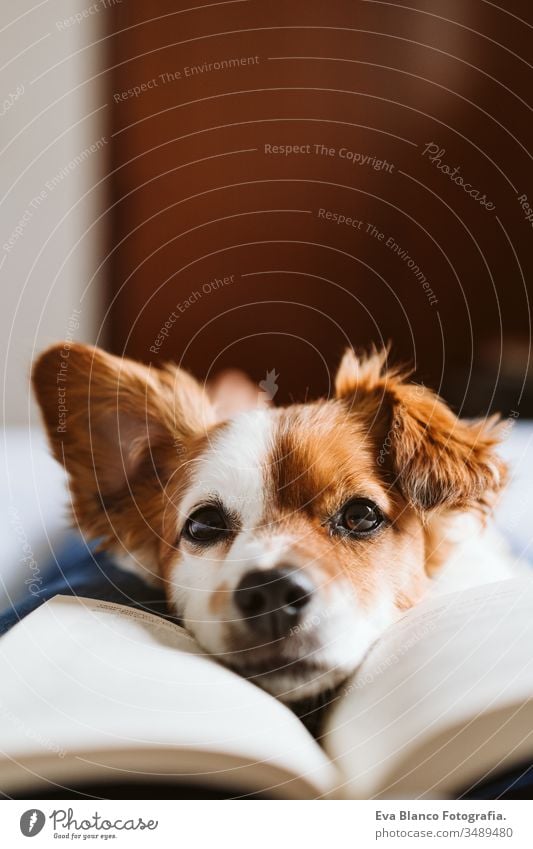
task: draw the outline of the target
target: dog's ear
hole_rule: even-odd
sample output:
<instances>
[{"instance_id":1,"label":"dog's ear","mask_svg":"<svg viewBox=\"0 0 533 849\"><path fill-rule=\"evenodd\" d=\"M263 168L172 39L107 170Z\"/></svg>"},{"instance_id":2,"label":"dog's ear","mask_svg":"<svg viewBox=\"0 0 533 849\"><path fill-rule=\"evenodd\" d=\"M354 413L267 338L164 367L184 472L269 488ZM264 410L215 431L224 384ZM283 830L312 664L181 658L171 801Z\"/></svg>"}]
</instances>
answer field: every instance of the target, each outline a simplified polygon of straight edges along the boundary
<instances>
[{"instance_id":1,"label":"dog's ear","mask_svg":"<svg viewBox=\"0 0 533 849\"><path fill-rule=\"evenodd\" d=\"M47 349L35 363L32 375L33 385L44 419L53 453L68 472L75 514L83 529L104 538L121 536L120 542L127 547L135 528L150 519L149 513L161 512L160 501L169 474L177 467L187 441L204 432L212 423L211 409L201 388L187 373L173 366L162 369L149 368L130 360L113 356L99 349L79 344L63 343Z\"/></svg>"},{"instance_id":2,"label":"dog's ear","mask_svg":"<svg viewBox=\"0 0 533 849\"><path fill-rule=\"evenodd\" d=\"M374 441L377 464L387 471L408 502L420 511L442 507L457 509L479 508L485 512L493 505L497 493L506 481L506 466L494 449L502 437L502 429L497 416L475 421L460 420L436 394L425 387L410 383L406 371L387 368L388 350L381 350L359 358L350 348L344 355L336 377L336 393L353 411L365 416Z\"/></svg>"}]
</instances>

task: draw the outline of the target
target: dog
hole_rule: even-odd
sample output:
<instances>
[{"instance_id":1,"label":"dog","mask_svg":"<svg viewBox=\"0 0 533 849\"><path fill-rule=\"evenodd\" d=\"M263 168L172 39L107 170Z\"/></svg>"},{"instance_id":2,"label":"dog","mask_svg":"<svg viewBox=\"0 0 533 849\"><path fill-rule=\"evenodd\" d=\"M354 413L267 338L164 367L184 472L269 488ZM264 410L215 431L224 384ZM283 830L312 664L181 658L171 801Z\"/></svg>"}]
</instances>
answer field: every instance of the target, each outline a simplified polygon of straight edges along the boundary
<instances>
[{"instance_id":1,"label":"dog","mask_svg":"<svg viewBox=\"0 0 533 849\"><path fill-rule=\"evenodd\" d=\"M164 586L169 607L205 651L289 705L335 689L357 668L373 641L406 611L437 588L455 589L446 576L450 571L464 583L465 564L458 529L469 516L481 528L506 480L507 469L496 451L503 432L497 417L474 421L461 421L431 389L409 382L409 374L387 366L388 352L380 349L361 356L347 349L337 371L334 398L282 407L244 401L240 412L218 410L203 386L178 366L149 367L82 344L64 343L48 348L33 365L33 383L54 455L68 473L75 522L89 538L99 538L120 564ZM477 570L475 581L509 577L504 559L489 544L477 558L486 571ZM479 539L470 527L466 537Z\"/></svg>"}]
</instances>

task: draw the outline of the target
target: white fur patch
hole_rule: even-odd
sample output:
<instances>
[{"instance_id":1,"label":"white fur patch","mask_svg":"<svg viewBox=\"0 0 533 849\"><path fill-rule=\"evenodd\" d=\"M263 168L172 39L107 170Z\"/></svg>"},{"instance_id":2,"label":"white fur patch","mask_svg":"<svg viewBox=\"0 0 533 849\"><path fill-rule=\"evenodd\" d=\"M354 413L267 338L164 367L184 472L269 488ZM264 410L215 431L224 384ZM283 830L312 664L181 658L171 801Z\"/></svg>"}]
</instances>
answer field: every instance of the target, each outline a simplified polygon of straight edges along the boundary
<instances>
[{"instance_id":1,"label":"white fur patch","mask_svg":"<svg viewBox=\"0 0 533 849\"><path fill-rule=\"evenodd\" d=\"M265 464L272 447L273 422L271 414L265 410L254 410L239 415L222 431L214 436L208 450L200 460L194 472L192 485L180 506L183 520L194 507L217 496L225 507L237 513L244 528L256 527L263 513L266 494Z\"/></svg>"},{"instance_id":2,"label":"white fur patch","mask_svg":"<svg viewBox=\"0 0 533 849\"><path fill-rule=\"evenodd\" d=\"M478 522L477 527L471 525L472 532L451 538L458 543L431 583L429 592L429 596L437 596L459 591L488 583L510 579L530 572L529 565L514 556L504 538L490 525L486 528L480 527ZM463 527L469 527L466 523L459 521Z\"/></svg>"},{"instance_id":3,"label":"white fur patch","mask_svg":"<svg viewBox=\"0 0 533 849\"><path fill-rule=\"evenodd\" d=\"M192 484L179 507L180 528L193 510L202 504L216 499L228 510L236 514L242 527L237 539L242 539L261 522L268 490L265 464L272 448L272 414L265 410L255 410L238 415L223 431L216 434L210 446L198 463L193 475ZM225 616L211 612L209 602L213 593L223 585L227 587L228 603L225 607L231 610L229 594L234 590L248 567L246 555L237 563L238 556L232 549L221 556L216 547L196 552L184 549L181 557L172 570L172 596L179 614L183 617L184 623L207 649L213 652L222 651L224 646Z\"/></svg>"}]
</instances>

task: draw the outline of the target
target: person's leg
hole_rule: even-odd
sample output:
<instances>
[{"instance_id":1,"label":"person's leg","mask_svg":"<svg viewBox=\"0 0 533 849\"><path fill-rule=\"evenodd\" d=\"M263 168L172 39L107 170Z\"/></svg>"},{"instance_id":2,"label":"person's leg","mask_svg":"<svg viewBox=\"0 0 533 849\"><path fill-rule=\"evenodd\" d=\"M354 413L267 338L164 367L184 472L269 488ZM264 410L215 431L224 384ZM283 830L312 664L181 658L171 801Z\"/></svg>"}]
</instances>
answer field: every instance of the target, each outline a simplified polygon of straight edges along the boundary
<instances>
[{"instance_id":1,"label":"person's leg","mask_svg":"<svg viewBox=\"0 0 533 849\"><path fill-rule=\"evenodd\" d=\"M72 595L114 602L143 609L164 616L168 614L163 588L149 585L135 575L118 568L113 562L112 558L104 552L97 552L79 537L72 536L59 552L56 559L44 571L45 577L38 592L30 593L10 606L0 614L0 635L5 633L22 619L42 604L56 595Z\"/></svg>"}]
</instances>

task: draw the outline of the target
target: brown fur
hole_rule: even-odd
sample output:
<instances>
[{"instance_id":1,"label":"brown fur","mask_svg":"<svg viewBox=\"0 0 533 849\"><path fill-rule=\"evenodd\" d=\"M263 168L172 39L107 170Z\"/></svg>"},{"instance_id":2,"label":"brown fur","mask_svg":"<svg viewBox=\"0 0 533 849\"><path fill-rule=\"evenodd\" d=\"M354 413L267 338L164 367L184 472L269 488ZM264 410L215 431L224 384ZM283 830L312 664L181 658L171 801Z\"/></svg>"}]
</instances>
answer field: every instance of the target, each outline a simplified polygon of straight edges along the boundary
<instances>
[{"instance_id":1,"label":"brown fur","mask_svg":"<svg viewBox=\"0 0 533 849\"><path fill-rule=\"evenodd\" d=\"M223 582L216 589L211 595L209 601L209 609L216 614L220 614L230 599L231 592L229 586Z\"/></svg>"},{"instance_id":2,"label":"brown fur","mask_svg":"<svg viewBox=\"0 0 533 849\"><path fill-rule=\"evenodd\" d=\"M114 357L98 349L82 345L65 344L52 346L40 356L33 368L33 384L43 415L53 453L68 471L75 520L90 537L102 537L105 545L129 551L142 549L152 561L156 558L162 534L166 503L165 489L172 476L178 487L186 484L186 458L191 442L213 425L210 409L201 388L192 377L174 366L154 370L124 358ZM60 399L68 410L61 416Z\"/></svg>"},{"instance_id":3,"label":"brown fur","mask_svg":"<svg viewBox=\"0 0 533 849\"><path fill-rule=\"evenodd\" d=\"M499 436L496 420L461 422L437 396L428 389L410 384L399 370L386 369L386 351L358 359L352 351L346 352L336 377L337 400L290 407L275 412L274 448L266 466L271 492L260 533L285 527L297 541L294 552L315 572L320 571L323 585L343 574L357 585L361 599L371 605L387 585L399 610L414 604L425 590L428 571L439 563L439 510L488 510L505 479L505 467L493 452ZM219 426L200 385L174 365L155 370L83 345L56 346L43 353L34 366L33 380L54 454L68 471L75 519L90 536L103 537L107 545L127 551L142 551L165 583L177 558L175 549L176 511L195 464ZM391 526L371 539L351 542L331 535L327 519L351 498L360 496L374 499L391 521ZM65 390L66 416L60 418L58 387ZM216 607L229 600L222 591L210 601Z\"/></svg>"},{"instance_id":4,"label":"brown fur","mask_svg":"<svg viewBox=\"0 0 533 849\"><path fill-rule=\"evenodd\" d=\"M347 409L366 414L371 419L370 426L390 441L389 464L394 480L408 501L417 509L428 510L435 508L488 510L505 481L506 467L494 450L501 437L497 415L484 420L468 422L458 419L436 394L424 387L408 383L399 371L385 369L386 351L358 359L350 349L345 355L336 378L337 395L345 401Z\"/></svg>"}]
</instances>

